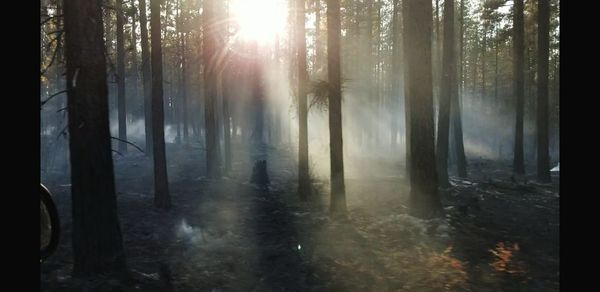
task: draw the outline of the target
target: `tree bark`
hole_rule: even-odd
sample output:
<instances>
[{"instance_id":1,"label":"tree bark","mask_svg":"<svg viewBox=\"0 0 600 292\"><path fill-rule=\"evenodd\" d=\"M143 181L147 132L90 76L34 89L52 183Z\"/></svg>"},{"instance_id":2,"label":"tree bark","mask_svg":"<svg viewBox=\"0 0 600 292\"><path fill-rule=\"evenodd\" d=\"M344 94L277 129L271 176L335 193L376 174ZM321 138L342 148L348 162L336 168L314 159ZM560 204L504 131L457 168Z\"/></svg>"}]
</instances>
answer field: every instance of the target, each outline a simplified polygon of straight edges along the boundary
<instances>
[{"instance_id":1,"label":"tree bark","mask_svg":"<svg viewBox=\"0 0 600 292\"><path fill-rule=\"evenodd\" d=\"M551 182L550 169L549 146L549 108L548 95L549 51L549 35L550 5L549 0L538 0L538 73L537 94L538 94L537 113L537 177L540 182Z\"/></svg>"},{"instance_id":2,"label":"tree bark","mask_svg":"<svg viewBox=\"0 0 600 292\"><path fill-rule=\"evenodd\" d=\"M427 218L440 215L442 210L437 188L438 186L436 167L434 139L433 108L432 61L431 59L432 47L431 41L432 33L432 1L410 0L405 0L406 6L403 12L405 20L404 27L406 39L410 41L410 46L405 46L405 62L407 66L407 77L405 83L407 87L407 96L409 100L410 122L410 183L411 187L410 196L410 213L418 217Z\"/></svg>"},{"instance_id":3,"label":"tree bark","mask_svg":"<svg viewBox=\"0 0 600 292\"><path fill-rule=\"evenodd\" d=\"M524 100L524 28L523 24L524 20L523 13L523 0L514 0L514 7L513 24L514 42L513 46L514 50L513 63L516 104L516 117L514 149L513 169L514 173L522 175L525 174L524 160L523 137Z\"/></svg>"},{"instance_id":4,"label":"tree bark","mask_svg":"<svg viewBox=\"0 0 600 292\"><path fill-rule=\"evenodd\" d=\"M127 131L126 127L127 120L125 88L125 62L124 39L124 18L122 6L122 0L116 0L117 35L117 88L118 110L118 123L119 137L118 148L120 153L125 154L127 153L127 144L123 141L127 141Z\"/></svg>"},{"instance_id":5,"label":"tree bark","mask_svg":"<svg viewBox=\"0 0 600 292\"><path fill-rule=\"evenodd\" d=\"M100 1L64 0L64 19L67 91L69 124L68 122L71 174L72 218L73 222L72 242L74 259L73 272L75 276L91 276L100 273L113 273L119 277L126 274L126 263L118 217L109 126L109 113L105 51L103 32L102 10Z\"/></svg>"},{"instance_id":6,"label":"tree bark","mask_svg":"<svg viewBox=\"0 0 600 292\"><path fill-rule=\"evenodd\" d=\"M342 96L341 89L340 43L341 26L340 23L340 0L327 0L327 28L328 34L327 38L328 66L329 98L329 115L331 175L331 193L330 212L336 214L342 214L346 213L346 201L344 177L343 146L341 100Z\"/></svg>"},{"instance_id":7,"label":"tree bark","mask_svg":"<svg viewBox=\"0 0 600 292\"><path fill-rule=\"evenodd\" d=\"M215 178L219 176L218 172L217 153L217 135L215 111L217 94L216 80L216 64L215 60L217 40L213 27L216 22L215 15L216 13L214 0L205 0L202 21L203 19L203 32L204 36L203 47L204 74L205 126L206 155L207 171L208 177Z\"/></svg>"},{"instance_id":8,"label":"tree bark","mask_svg":"<svg viewBox=\"0 0 600 292\"><path fill-rule=\"evenodd\" d=\"M142 65L143 91L144 99L145 129L146 155L152 156L154 152L153 149L152 121L152 78L151 67L150 52L148 40L146 5L146 0L139 0L140 24L141 35Z\"/></svg>"},{"instance_id":9,"label":"tree bark","mask_svg":"<svg viewBox=\"0 0 600 292\"><path fill-rule=\"evenodd\" d=\"M444 25L442 67L442 76L441 91L439 97L439 103L437 147L436 155L437 157L437 164L438 182L441 187L449 187L448 174L449 131L451 101L454 95L457 95L456 70L456 59L454 37L454 0L444 0Z\"/></svg>"},{"instance_id":10,"label":"tree bark","mask_svg":"<svg viewBox=\"0 0 600 292\"><path fill-rule=\"evenodd\" d=\"M151 39L152 51L151 56L152 78L152 119L154 159L154 203L157 208L169 209L171 205L171 200L168 185L164 133L163 85L162 51L161 36L160 4L163 0L151 0Z\"/></svg>"}]
</instances>

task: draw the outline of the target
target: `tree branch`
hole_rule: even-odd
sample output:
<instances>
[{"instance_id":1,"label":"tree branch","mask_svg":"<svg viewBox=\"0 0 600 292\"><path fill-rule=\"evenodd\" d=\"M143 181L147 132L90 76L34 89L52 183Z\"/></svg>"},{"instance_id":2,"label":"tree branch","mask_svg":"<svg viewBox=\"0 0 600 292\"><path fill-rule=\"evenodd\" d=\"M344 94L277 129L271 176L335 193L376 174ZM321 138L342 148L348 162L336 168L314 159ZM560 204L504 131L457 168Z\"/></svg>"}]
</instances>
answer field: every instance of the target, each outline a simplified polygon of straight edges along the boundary
<instances>
[{"instance_id":1,"label":"tree branch","mask_svg":"<svg viewBox=\"0 0 600 292\"><path fill-rule=\"evenodd\" d=\"M134 144L128 141L115 137L111 136L111 138L128 144L131 145L140 151L140 152L145 153L141 148Z\"/></svg>"},{"instance_id":2,"label":"tree branch","mask_svg":"<svg viewBox=\"0 0 600 292\"><path fill-rule=\"evenodd\" d=\"M68 90L64 89L66 90L63 90L53 94L46 99L47 100L42 101L41 106L44 106L48 101L54 97L63 93L67 92Z\"/></svg>"}]
</instances>

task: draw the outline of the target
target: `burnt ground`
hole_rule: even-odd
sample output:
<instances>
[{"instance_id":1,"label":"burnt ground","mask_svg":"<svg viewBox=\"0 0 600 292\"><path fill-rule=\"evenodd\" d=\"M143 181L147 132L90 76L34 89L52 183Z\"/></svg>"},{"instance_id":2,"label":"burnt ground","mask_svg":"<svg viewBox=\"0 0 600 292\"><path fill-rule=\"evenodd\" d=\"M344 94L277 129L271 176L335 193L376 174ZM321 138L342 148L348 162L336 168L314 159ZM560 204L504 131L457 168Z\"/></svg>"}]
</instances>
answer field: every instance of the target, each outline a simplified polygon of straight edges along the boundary
<instances>
[{"instance_id":1,"label":"burnt ground","mask_svg":"<svg viewBox=\"0 0 600 292\"><path fill-rule=\"evenodd\" d=\"M55 196L61 218L62 236L58 251L41 265L41 291L444 291L559 291L559 204L558 177L553 177L554 184L537 184L530 178L511 179L509 163L480 160L469 161L469 179L462 180L452 177L452 186L441 193L446 212L444 219L423 220L407 215L408 190L403 177L403 164L372 158L347 160L346 182L349 216L345 220L328 217L328 184L326 179L315 178L313 194L309 202L299 202L295 190L295 158L286 147L266 149L271 185L265 189L248 183L254 157L249 151L236 150L233 171L220 180L206 180L202 148L193 145L185 147L168 144L169 179L173 206L168 212L153 208L151 162L141 154L132 152L126 157L115 156L115 172L120 220L129 269L134 280L128 284L109 284L100 277L84 280L71 278L72 260L70 241L71 221L68 177L56 177L43 181ZM352 171L371 164L369 172Z\"/></svg>"}]
</instances>

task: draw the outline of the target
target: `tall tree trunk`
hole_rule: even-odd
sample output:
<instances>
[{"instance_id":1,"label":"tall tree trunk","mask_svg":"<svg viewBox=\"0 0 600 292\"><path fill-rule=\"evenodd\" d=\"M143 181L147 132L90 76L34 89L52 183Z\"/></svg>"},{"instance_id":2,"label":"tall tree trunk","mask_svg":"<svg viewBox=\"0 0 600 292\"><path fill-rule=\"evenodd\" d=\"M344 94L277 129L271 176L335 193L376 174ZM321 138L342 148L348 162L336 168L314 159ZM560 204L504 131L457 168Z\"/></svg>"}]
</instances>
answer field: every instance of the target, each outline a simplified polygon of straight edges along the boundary
<instances>
[{"instance_id":1,"label":"tall tree trunk","mask_svg":"<svg viewBox=\"0 0 600 292\"><path fill-rule=\"evenodd\" d=\"M116 0L117 30L117 78L118 112L118 125L119 135L118 150L123 154L127 154L127 144L123 141L127 140L126 122L127 124L126 114L125 80L125 62L124 39L124 18L122 6L122 0Z\"/></svg>"},{"instance_id":2,"label":"tall tree trunk","mask_svg":"<svg viewBox=\"0 0 600 292\"><path fill-rule=\"evenodd\" d=\"M411 133L411 108L410 103L411 99L409 97L408 78L409 67L407 61L407 53L412 45L412 40L408 38L408 35L406 34L409 18L405 17L409 4L407 0L402 0L402 12L400 15L402 18L402 25L403 29L402 33L403 63L402 70L403 68L404 92L404 103L405 125L405 176L407 181L410 182L411 169L411 141L410 137Z\"/></svg>"},{"instance_id":3,"label":"tall tree trunk","mask_svg":"<svg viewBox=\"0 0 600 292\"><path fill-rule=\"evenodd\" d=\"M203 22L203 31L204 35L203 50L204 71L205 127L206 153L207 173L209 178L215 178L219 176L218 170L217 149L218 144L215 112L217 93L217 72L215 56L216 55L217 39L214 29L210 29L216 25L216 13L215 0L204 0Z\"/></svg>"},{"instance_id":4,"label":"tall tree trunk","mask_svg":"<svg viewBox=\"0 0 600 292\"><path fill-rule=\"evenodd\" d=\"M482 58L481 67L482 78L481 89L481 97L482 103L486 98L486 60L487 38L487 30L486 26L484 26L483 31L483 38L481 50L481 60Z\"/></svg>"},{"instance_id":5,"label":"tall tree trunk","mask_svg":"<svg viewBox=\"0 0 600 292\"><path fill-rule=\"evenodd\" d=\"M453 99L453 95L457 95L456 72L456 66L454 24L454 0L444 0L444 23L442 76L441 91L439 97L439 108L437 145L436 157L437 155L437 163L438 183L443 187L449 187L448 174L449 128L451 99Z\"/></svg>"},{"instance_id":6,"label":"tall tree trunk","mask_svg":"<svg viewBox=\"0 0 600 292\"><path fill-rule=\"evenodd\" d=\"M538 0L538 73L537 94L538 94L537 111L537 177L540 182L551 182L550 169L549 146L549 121L548 82L549 44L549 35L550 5L549 0Z\"/></svg>"},{"instance_id":7,"label":"tall tree trunk","mask_svg":"<svg viewBox=\"0 0 600 292\"><path fill-rule=\"evenodd\" d=\"M327 38L328 66L329 98L329 114L331 177L331 190L330 211L333 213L346 213L346 201L344 175L342 122L341 101L342 96L341 87L340 41L341 30L340 17L340 0L327 0L327 28L328 34Z\"/></svg>"},{"instance_id":8,"label":"tall tree trunk","mask_svg":"<svg viewBox=\"0 0 600 292\"><path fill-rule=\"evenodd\" d=\"M409 105L410 117L410 183L411 187L410 196L410 211L415 216L425 218L440 215L442 210L437 188L438 188L435 155L433 115L432 68L431 60L432 48L431 40L432 34L432 1L410 0L405 0L406 6L403 12L405 20L404 27L406 37L410 42L410 46L406 46L404 62L408 65L406 82L407 90L407 98L410 99Z\"/></svg>"},{"instance_id":9,"label":"tall tree trunk","mask_svg":"<svg viewBox=\"0 0 600 292\"><path fill-rule=\"evenodd\" d=\"M513 28L514 37L514 42L513 46L514 50L513 62L515 90L516 104L516 124L514 146L514 150L513 171L517 174L521 175L525 173L524 160L523 137L524 100L524 31L523 0L515 0L514 3Z\"/></svg>"},{"instance_id":10,"label":"tall tree trunk","mask_svg":"<svg viewBox=\"0 0 600 292\"><path fill-rule=\"evenodd\" d=\"M157 208L162 208L167 209L171 207L171 202L168 185L164 133L163 87L163 76L162 55L161 32L160 7L161 0L151 0L151 44L152 48L151 55L152 81L152 119L154 159L154 203Z\"/></svg>"},{"instance_id":11,"label":"tall tree trunk","mask_svg":"<svg viewBox=\"0 0 600 292\"><path fill-rule=\"evenodd\" d=\"M140 24L141 35L142 65L143 91L144 98L145 124L145 131L146 153L147 155L152 156L154 152L153 149L152 121L152 78L150 54L148 39L146 7L146 0L139 0Z\"/></svg>"},{"instance_id":12,"label":"tall tree trunk","mask_svg":"<svg viewBox=\"0 0 600 292\"><path fill-rule=\"evenodd\" d=\"M132 110L132 118L135 114L136 117L140 115L138 101L139 103L138 97L139 99L138 87L139 73L137 44L136 21L136 14L135 9L132 13L131 34L132 56L131 55L132 64L131 73L132 87L131 100L136 103L136 107L135 113ZM135 8L133 2L131 8Z\"/></svg>"},{"instance_id":13,"label":"tall tree trunk","mask_svg":"<svg viewBox=\"0 0 600 292\"><path fill-rule=\"evenodd\" d=\"M100 273L115 273L118 277L126 274L126 263L118 217L109 125L107 78L101 1L64 0L64 29L65 33L67 96L68 101L70 162L71 168L72 223L73 227L72 240L74 261L73 272L75 276L91 276Z\"/></svg>"},{"instance_id":14,"label":"tall tree trunk","mask_svg":"<svg viewBox=\"0 0 600 292\"><path fill-rule=\"evenodd\" d=\"M391 132L391 149L393 152L396 148L396 143L398 136L399 121L397 117L395 117L396 113L399 112L400 92L400 78L402 78L401 73L401 54L400 31L399 15L400 11L400 0L393 0L392 33L392 67L391 80L392 87L390 96L391 100L390 102Z\"/></svg>"},{"instance_id":15,"label":"tall tree trunk","mask_svg":"<svg viewBox=\"0 0 600 292\"><path fill-rule=\"evenodd\" d=\"M454 134L454 138L453 140L455 144L454 150L456 151L456 162L458 177L463 178L467 178L467 165L464 148L464 144L462 126L462 102L464 91L464 68L463 70L464 50L463 46L464 44L464 0L461 0L460 46L460 59L459 90L460 94L457 94L451 97L451 106L452 130Z\"/></svg>"},{"instance_id":16,"label":"tall tree trunk","mask_svg":"<svg viewBox=\"0 0 600 292\"><path fill-rule=\"evenodd\" d=\"M298 100L299 139L298 164L298 178L299 182L298 187L298 193L301 200L305 201L309 195L310 189L308 158L308 137L307 118L308 114L307 109L307 78L308 80L306 65L305 10L305 0L296 0L296 32L297 62Z\"/></svg>"},{"instance_id":17,"label":"tall tree trunk","mask_svg":"<svg viewBox=\"0 0 600 292\"><path fill-rule=\"evenodd\" d=\"M182 110L182 114L183 138L185 143L189 143L188 120L188 116L187 85L187 66L186 51L186 47L188 35L187 33L182 33L181 42L181 56L182 70L182 86L181 90L182 90L181 96Z\"/></svg>"}]
</instances>

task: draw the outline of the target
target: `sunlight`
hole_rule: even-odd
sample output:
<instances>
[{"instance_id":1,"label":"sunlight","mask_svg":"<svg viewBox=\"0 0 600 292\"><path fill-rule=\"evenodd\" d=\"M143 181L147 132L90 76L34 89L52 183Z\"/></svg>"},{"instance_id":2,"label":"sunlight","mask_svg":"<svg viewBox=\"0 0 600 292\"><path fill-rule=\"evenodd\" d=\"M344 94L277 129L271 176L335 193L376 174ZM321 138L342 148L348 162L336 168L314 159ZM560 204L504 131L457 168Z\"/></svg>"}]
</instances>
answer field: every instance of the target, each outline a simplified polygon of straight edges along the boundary
<instances>
[{"instance_id":1,"label":"sunlight","mask_svg":"<svg viewBox=\"0 0 600 292\"><path fill-rule=\"evenodd\" d=\"M241 0L233 0L231 4L231 11L235 20L239 25L240 29L238 33L242 39L256 41L260 43L265 43L272 42L277 35L281 35L284 31L287 14L285 4L283 0L261 0L257 1Z\"/></svg>"}]
</instances>

